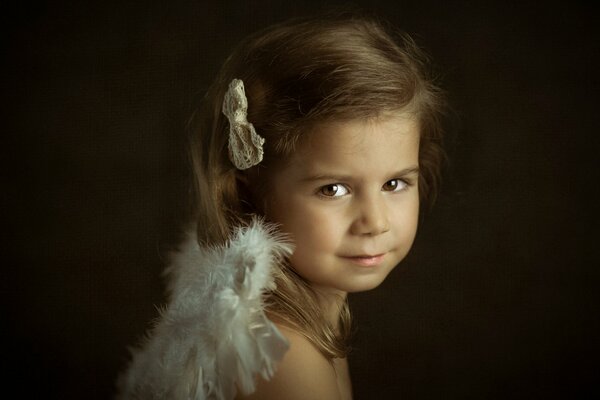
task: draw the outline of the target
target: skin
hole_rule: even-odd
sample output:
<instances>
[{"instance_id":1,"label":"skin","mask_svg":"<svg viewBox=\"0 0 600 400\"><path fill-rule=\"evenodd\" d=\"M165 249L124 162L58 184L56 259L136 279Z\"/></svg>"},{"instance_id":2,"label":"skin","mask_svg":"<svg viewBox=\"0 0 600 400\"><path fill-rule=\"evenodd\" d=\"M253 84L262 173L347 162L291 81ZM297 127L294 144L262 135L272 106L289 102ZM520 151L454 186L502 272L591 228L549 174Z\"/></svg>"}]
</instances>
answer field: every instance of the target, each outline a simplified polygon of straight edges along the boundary
<instances>
[{"instance_id":1,"label":"skin","mask_svg":"<svg viewBox=\"0 0 600 400\"><path fill-rule=\"evenodd\" d=\"M408 252L416 234L419 210L418 172L419 131L417 122L408 114L397 113L366 121L358 120L332 122L320 125L300 142L297 150L287 164L271 176L265 211L269 219L280 224L282 231L291 235L296 247L290 262L291 266L312 285L321 296L324 309L332 324L336 324L339 316L339 306L349 292L365 291L377 287ZM283 326L278 327L292 344L279 366L275 377L269 382L259 381L258 390L249 399L351 399L350 381L346 359L336 359L331 365L307 339Z\"/></svg>"}]
</instances>

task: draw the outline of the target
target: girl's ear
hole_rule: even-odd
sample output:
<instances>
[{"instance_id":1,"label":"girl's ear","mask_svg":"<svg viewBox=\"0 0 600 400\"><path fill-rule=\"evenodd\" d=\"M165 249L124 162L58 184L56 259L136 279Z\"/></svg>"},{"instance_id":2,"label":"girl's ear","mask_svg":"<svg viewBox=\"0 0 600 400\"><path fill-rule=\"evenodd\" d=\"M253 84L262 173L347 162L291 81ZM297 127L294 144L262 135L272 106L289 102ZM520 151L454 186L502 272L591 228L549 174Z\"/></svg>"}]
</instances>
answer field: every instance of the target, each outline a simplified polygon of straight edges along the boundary
<instances>
[{"instance_id":1,"label":"girl's ear","mask_svg":"<svg viewBox=\"0 0 600 400\"><path fill-rule=\"evenodd\" d=\"M240 204L242 204L245 212L255 214L261 216L267 216L267 192L268 185L266 181L268 178L264 167L259 165L242 171L236 171L236 183L239 195L240 195Z\"/></svg>"},{"instance_id":2,"label":"girl's ear","mask_svg":"<svg viewBox=\"0 0 600 400\"><path fill-rule=\"evenodd\" d=\"M236 183L238 184L238 188L246 187L247 189L249 186L249 179L245 171L237 170L235 174Z\"/></svg>"},{"instance_id":3,"label":"girl's ear","mask_svg":"<svg viewBox=\"0 0 600 400\"><path fill-rule=\"evenodd\" d=\"M239 198L239 203L244 213L254 213L253 201L252 200L253 196L250 190L249 180L247 175L242 171L236 169L235 176L235 180L236 190L238 194Z\"/></svg>"},{"instance_id":4,"label":"girl's ear","mask_svg":"<svg viewBox=\"0 0 600 400\"><path fill-rule=\"evenodd\" d=\"M263 201L259 193L259 190L256 186L256 180L251 177L252 172L250 172L253 168L243 171L237 170L235 174L235 179L237 188L237 192L239 196L239 204L241 205L243 213L248 214L264 215Z\"/></svg>"}]
</instances>

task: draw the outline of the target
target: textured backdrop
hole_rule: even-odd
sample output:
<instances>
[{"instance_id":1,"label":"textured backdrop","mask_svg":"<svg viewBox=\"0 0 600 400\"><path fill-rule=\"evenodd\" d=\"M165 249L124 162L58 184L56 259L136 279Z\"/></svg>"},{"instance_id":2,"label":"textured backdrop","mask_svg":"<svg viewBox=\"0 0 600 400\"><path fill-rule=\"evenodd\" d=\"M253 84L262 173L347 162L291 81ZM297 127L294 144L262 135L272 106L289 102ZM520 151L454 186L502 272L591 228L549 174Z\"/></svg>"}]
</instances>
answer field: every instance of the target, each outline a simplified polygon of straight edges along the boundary
<instances>
[{"instance_id":1,"label":"textured backdrop","mask_svg":"<svg viewBox=\"0 0 600 400\"><path fill-rule=\"evenodd\" d=\"M450 119L448 147L451 159L440 201L424 220L412 253L377 290L350 296L356 324L351 366L356 399L400 398L405 399L584 398L599 377L598 259L595 208L598 191L597 151L598 31L591 7L579 2L492 2L394 1L355 1L367 11L374 11L410 33L433 56L455 112ZM17 398L109 398L113 393L113 381L127 359L127 346L138 341L164 300L160 270L185 218L188 173L184 153L186 120L232 46L247 34L286 17L319 11L323 5L341 2L299 0L288 2L260 0L251 2L95 2L31 4L3 13L4 51L3 216L5 257L0 284L4 344L2 363L8 385L23 393Z\"/></svg>"}]
</instances>

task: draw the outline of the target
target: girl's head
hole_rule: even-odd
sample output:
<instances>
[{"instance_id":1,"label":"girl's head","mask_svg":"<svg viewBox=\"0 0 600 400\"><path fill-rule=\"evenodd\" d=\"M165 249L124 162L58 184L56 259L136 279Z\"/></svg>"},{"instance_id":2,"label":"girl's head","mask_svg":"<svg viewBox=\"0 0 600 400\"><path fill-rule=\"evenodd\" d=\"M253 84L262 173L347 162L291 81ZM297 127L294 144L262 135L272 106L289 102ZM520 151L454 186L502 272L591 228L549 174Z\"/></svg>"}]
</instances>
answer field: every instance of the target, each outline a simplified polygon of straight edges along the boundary
<instances>
[{"instance_id":1,"label":"girl's head","mask_svg":"<svg viewBox=\"0 0 600 400\"><path fill-rule=\"evenodd\" d=\"M301 138L311 135L317 125L332 121L367 120L390 113L401 112L412 114L419 125L420 140L419 155L419 189L422 200L430 201L435 198L442 155L439 118L442 102L438 91L427 75L426 58L409 37L402 34L391 35L376 21L358 17L294 21L274 26L249 37L240 44L226 61L207 96L203 112L197 115L193 129L191 154L198 180L197 211L201 219L198 236L209 243L223 241L228 237L232 226L248 218L247 212L262 212L265 183L263 176L280 167L294 152ZM249 171L239 172L228 159L228 122L222 111L222 103L229 84L234 77L244 82L248 105L248 119L265 141L263 162Z\"/></svg>"},{"instance_id":2,"label":"girl's head","mask_svg":"<svg viewBox=\"0 0 600 400\"><path fill-rule=\"evenodd\" d=\"M419 200L431 201L435 198L442 160L440 114L443 103L439 91L428 76L426 58L409 37L402 34L392 34L373 19L350 17L290 21L264 30L243 41L227 60L207 96L204 109L196 116L192 131L191 155L196 176L198 231L199 239L209 245L226 241L232 228L258 214L278 223L296 239L297 251L277 279L278 288L271 296L272 311L278 318L298 327L328 356L342 355L341 344L332 327L325 326L316 306L311 309L313 289L330 288L343 292L369 289L377 285L410 248L416 227ZM263 162L242 172L234 167L228 156L228 120L222 112L223 99L232 79L243 80L248 101L248 120L265 140ZM339 283L334 278L339 272L323 273L322 266L328 264L326 259L310 257L323 249L336 256L345 257L365 276ZM373 277L372 267L384 261L388 263L385 271ZM374 257L389 252L388 261ZM400 232L390 239L396 224Z\"/></svg>"}]
</instances>

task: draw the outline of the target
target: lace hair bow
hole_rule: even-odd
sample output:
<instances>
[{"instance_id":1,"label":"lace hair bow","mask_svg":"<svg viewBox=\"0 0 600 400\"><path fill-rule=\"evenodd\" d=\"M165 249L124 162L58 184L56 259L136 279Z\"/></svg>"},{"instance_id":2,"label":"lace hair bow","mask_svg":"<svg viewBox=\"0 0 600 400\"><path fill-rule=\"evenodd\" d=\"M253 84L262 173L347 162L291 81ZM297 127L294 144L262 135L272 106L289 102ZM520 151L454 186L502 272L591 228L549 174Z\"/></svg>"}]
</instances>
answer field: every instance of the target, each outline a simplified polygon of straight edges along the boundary
<instances>
[{"instance_id":1,"label":"lace hair bow","mask_svg":"<svg viewBox=\"0 0 600 400\"><path fill-rule=\"evenodd\" d=\"M255 129L252 123L248 122L247 115L248 102L245 93L243 81L238 79L233 79L230 84L223 101L222 112L228 119L230 127L229 132L229 142L228 146L230 159L237 169L244 170L260 163L263 158L263 146L265 139L256 133Z\"/></svg>"}]
</instances>

